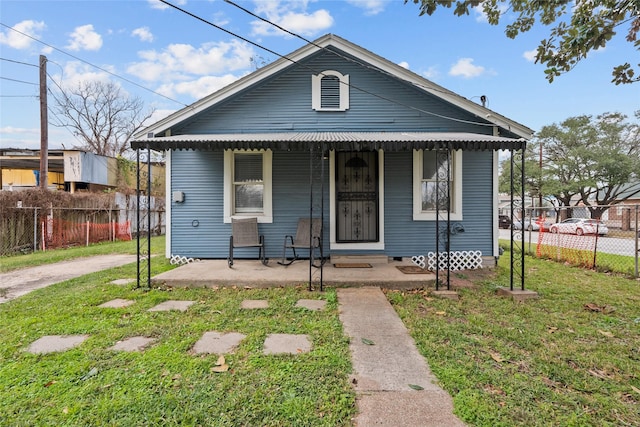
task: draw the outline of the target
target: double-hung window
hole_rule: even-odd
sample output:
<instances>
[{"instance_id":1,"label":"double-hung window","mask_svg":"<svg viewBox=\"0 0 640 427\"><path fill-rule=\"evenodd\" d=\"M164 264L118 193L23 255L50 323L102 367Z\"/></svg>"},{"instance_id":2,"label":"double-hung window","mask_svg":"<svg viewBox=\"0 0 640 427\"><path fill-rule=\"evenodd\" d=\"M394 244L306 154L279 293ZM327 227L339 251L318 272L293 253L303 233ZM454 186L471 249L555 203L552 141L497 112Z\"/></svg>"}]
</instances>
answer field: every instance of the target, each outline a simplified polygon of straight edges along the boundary
<instances>
[{"instance_id":1,"label":"double-hung window","mask_svg":"<svg viewBox=\"0 0 640 427\"><path fill-rule=\"evenodd\" d=\"M449 211L451 219L462 220L462 151L428 150L415 150L413 154L413 220L435 220L437 214L444 215Z\"/></svg>"},{"instance_id":2,"label":"double-hung window","mask_svg":"<svg viewBox=\"0 0 640 427\"><path fill-rule=\"evenodd\" d=\"M271 171L272 151L236 151L226 150L225 155L225 192L224 196L225 222L230 222L231 217L237 217L248 216L257 217L260 222L272 222L271 197Z\"/></svg>"}]
</instances>

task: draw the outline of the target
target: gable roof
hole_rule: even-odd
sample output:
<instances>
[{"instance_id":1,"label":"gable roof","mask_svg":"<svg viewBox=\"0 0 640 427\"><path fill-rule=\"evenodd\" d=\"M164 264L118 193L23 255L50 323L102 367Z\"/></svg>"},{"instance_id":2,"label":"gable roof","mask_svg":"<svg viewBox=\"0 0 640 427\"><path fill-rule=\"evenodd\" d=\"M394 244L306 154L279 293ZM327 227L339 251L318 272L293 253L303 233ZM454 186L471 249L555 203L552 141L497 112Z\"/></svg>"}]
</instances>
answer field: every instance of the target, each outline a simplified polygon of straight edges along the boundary
<instances>
[{"instance_id":1,"label":"gable roof","mask_svg":"<svg viewBox=\"0 0 640 427\"><path fill-rule=\"evenodd\" d=\"M239 79L234 82L153 124L136 134L132 143L133 149L152 145L153 149L167 133L172 127L245 90L259 82L284 70L313 55L322 50L333 47L378 69L410 84L414 87L462 109L494 125L527 140L534 133L531 129L455 93L428 80L361 47L333 34L328 34L312 42L260 69Z\"/></svg>"}]
</instances>

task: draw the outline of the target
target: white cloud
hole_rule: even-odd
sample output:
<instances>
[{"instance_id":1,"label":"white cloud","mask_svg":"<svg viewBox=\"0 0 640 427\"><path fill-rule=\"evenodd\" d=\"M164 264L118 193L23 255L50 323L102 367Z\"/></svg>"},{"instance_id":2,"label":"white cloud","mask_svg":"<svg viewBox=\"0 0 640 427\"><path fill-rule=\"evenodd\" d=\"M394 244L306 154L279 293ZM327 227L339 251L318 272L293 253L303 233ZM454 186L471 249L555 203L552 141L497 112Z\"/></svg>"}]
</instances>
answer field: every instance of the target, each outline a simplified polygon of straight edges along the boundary
<instances>
[{"instance_id":1,"label":"white cloud","mask_svg":"<svg viewBox=\"0 0 640 427\"><path fill-rule=\"evenodd\" d=\"M488 23L488 19L486 14L484 13L482 4L480 4L472 8L476 14L475 20L478 22ZM508 10L509 8L508 4L500 4L498 8L499 11L501 16L505 14Z\"/></svg>"},{"instance_id":2,"label":"white cloud","mask_svg":"<svg viewBox=\"0 0 640 427\"><path fill-rule=\"evenodd\" d=\"M427 69L427 70L422 72L423 77L424 77L430 80L434 80L440 77L440 72L436 66L432 66Z\"/></svg>"},{"instance_id":3,"label":"white cloud","mask_svg":"<svg viewBox=\"0 0 640 427\"><path fill-rule=\"evenodd\" d=\"M161 10L167 9L171 6L166 5L166 4L161 2L158 0L147 0L148 3L151 8ZM173 1L174 4L181 5L185 5L187 2L187 0L176 0L178 1Z\"/></svg>"},{"instance_id":4,"label":"white cloud","mask_svg":"<svg viewBox=\"0 0 640 427\"><path fill-rule=\"evenodd\" d=\"M229 42L217 42L207 43L198 48L185 44L171 44L162 51L150 50L138 52L141 62L133 63L127 68L128 72L144 80L152 82L170 82L190 80L199 76L208 76L246 69L251 66L251 58L255 55L254 51L249 45L236 41Z\"/></svg>"},{"instance_id":5,"label":"white cloud","mask_svg":"<svg viewBox=\"0 0 640 427\"><path fill-rule=\"evenodd\" d=\"M537 51L537 49L532 49L534 50L526 51L523 53L523 57L528 61L530 62L534 62L536 57Z\"/></svg>"},{"instance_id":6,"label":"white cloud","mask_svg":"<svg viewBox=\"0 0 640 427\"><path fill-rule=\"evenodd\" d=\"M43 21L38 22L31 20L23 20L12 27L16 30L8 29L0 33L0 44L7 45L12 48L17 49L27 49L36 41L31 38L21 34L19 32L23 33L36 38L40 38L40 32L44 30L47 27Z\"/></svg>"},{"instance_id":7,"label":"white cloud","mask_svg":"<svg viewBox=\"0 0 640 427\"><path fill-rule=\"evenodd\" d=\"M76 61L72 61L65 64L63 75L54 75L53 78L60 86L68 88L77 88L79 84L94 81L98 81L106 83L110 80L110 75L87 64Z\"/></svg>"},{"instance_id":8,"label":"white cloud","mask_svg":"<svg viewBox=\"0 0 640 427\"><path fill-rule=\"evenodd\" d=\"M256 2L256 14L294 33L305 36L312 36L331 27L334 23L334 19L328 11L323 8L312 13L307 12L308 4L308 0L296 1L286 1L272 0L270 1L262 1ZM267 36L272 35L288 35L270 24L259 20L251 22L253 35Z\"/></svg>"},{"instance_id":9,"label":"white cloud","mask_svg":"<svg viewBox=\"0 0 640 427\"><path fill-rule=\"evenodd\" d=\"M473 64L474 59L470 58L461 58L451 67L449 71L449 75L454 76L460 76L466 78L471 78L480 76L486 72L485 68L481 66L477 66Z\"/></svg>"},{"instance_id":10,"label":"white cloud","mask_svg":"<svg viewBox=\"0 0 640 427\"><path fill-rule=\"evenodd\" d=\"M132 36L136 36L142 41L148 42L152 42L154 38L154 37L149 28L147 27L141 27L133 30L131 34Z\"/></svg>"},{"instance_id":11,"label":"white cloud","mask_svg":"<svg viewBox=\"0 0 640 427\"><path fill-rule=\"evenodd\" d=\"M348 4L349 3L357 7L364 9L366 15L375 15L383 11L390 0L348 0Z\"/></svg>"},{"instance_id":12,"label":"white cloud","mask_svg":"<svg viewBox=\"0 0 640 427\"><path fill-rule=\"evenodd\" d=\"M406 69L410 69L409 63L405 61L401 61L403 62L398 63L399 66L404 68Z\"/></svg>"},{"instance_id":13,"label":"white cloud","mask_svg":"<svg viewBox=\"0 0 640 427\"><path fill-rule=\"evenodd\" d=\"M101 35L94 31L93 25L87 24L76 28L70 36L70 40L67 48L73 51L88 50L99 50L102 46L102 39Z\"/></svg>"},{"instance_id":14,"label":"white cloud","mask_svg":"<svg viewBox=\"0 0 640 427\"><path fill-rule=\"evenodd\" d=\"M156 91L159 93L168 97L173 97L177 95L187 95L195 99L200 99L232 83L240 77L229 73L221 76L204 76L194 80L175 83L167 83L160 86Z\"/></svg>"}]
</instances>

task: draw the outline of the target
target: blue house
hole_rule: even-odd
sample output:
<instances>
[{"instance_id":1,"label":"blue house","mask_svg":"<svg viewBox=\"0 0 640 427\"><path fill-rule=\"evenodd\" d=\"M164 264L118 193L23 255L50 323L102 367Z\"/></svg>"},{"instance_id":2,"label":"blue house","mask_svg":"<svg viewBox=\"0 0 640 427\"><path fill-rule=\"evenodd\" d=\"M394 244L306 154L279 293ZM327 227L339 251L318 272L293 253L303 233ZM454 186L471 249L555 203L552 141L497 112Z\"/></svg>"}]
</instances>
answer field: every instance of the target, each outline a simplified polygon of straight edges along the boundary
<instances>
[{"instance_id":1,"label":"blue house","mask_svg":"<svg viewBox=\"0 0 640 427\"><path fill-rule=\"evenodd\" d=\"M267 258L281 258L284 236L295 234L298 218L322 217L324 256L364 254L403 258L443 249L441 231L444 224L450 251L480 251L485 264L493 264L498 254L498 154L500 150L522 151L533 130L465 98L336 35L328 34L152 125L134 137L133 148L167 151L167 257L173 254L204 259L226 259L228 252L232 218L256 217L265 242ZM236 250L235 258L256 258L256 250Z\"/></svg>"}]
</instances>

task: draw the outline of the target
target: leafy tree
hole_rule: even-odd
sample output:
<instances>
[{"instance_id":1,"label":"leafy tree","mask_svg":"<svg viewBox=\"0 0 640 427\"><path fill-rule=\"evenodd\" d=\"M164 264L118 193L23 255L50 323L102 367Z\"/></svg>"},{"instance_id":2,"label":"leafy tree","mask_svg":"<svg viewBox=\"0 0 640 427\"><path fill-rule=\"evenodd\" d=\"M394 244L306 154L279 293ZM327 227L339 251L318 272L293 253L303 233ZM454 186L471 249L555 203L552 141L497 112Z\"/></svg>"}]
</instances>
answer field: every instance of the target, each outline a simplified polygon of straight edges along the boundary
<instances>
[{"instance_id":1,"label":"leafy tree","mask_svg":"<svg viewBox=\"0 0 640 427\"><path fill-rule=\"evenodd\" d=\"M588 115L571 117L560 123L543 127L536 135L534 142L536 149L542 148L542 167L540 181L542 194L554 196L564 207L583 203L588 207L593 217L598 219L609 207L640 195L640 122L628 122L626 115L618 113L605 113L594 118ZM640 110L635 113L636 120L640 120Z\"/></svg>"},{"instance_id":2,"label":"leafy tree","mask_svg":"<svg viewBox=\"0 0 640 427\"><path fill-rule=\"evenodd\" d=\"M61 118L62 126L70 128L81 141L81 145L75 148L86 150L96 154L115 157L123 155L129 148L128 143L132 135L142 128L142 124L152 115L153 110L143 112L143 102L138 98L130 98L121 90L119 86L111 82L90 81L81 83L76 88L65 91L59 96L55 97L55 109Z\"/></svg>"},{"instance_id":3,"label":"leafy tree","mask_svg":"<svg viewBox=\"0 0 640 427\"><path fill-rule=\"evenodd\" d=\"M497 25L507 12L518 15L514 21L506 25L505 32L508 37L513 39L520 34L529 31L537 22L546 26L556 25L550 31L548 38L541 40L537 49L536 62L546 65L546 77L549 82L553 82L554 78L571 70L593 50L602 48L614 37L621 26L628 25L626 40L640 51L640 41L637 36L640 29L640 1L635 0L458 0L412 0L416 4L420 4L420 15L431 15L439 8L450 8L455 5L454 12L456 16L468 15L471 8L481 7L490 24ZM640 65L627 63L613 67L612 80L615 84L640 82Z\"/></svg>"}]
</instances>

